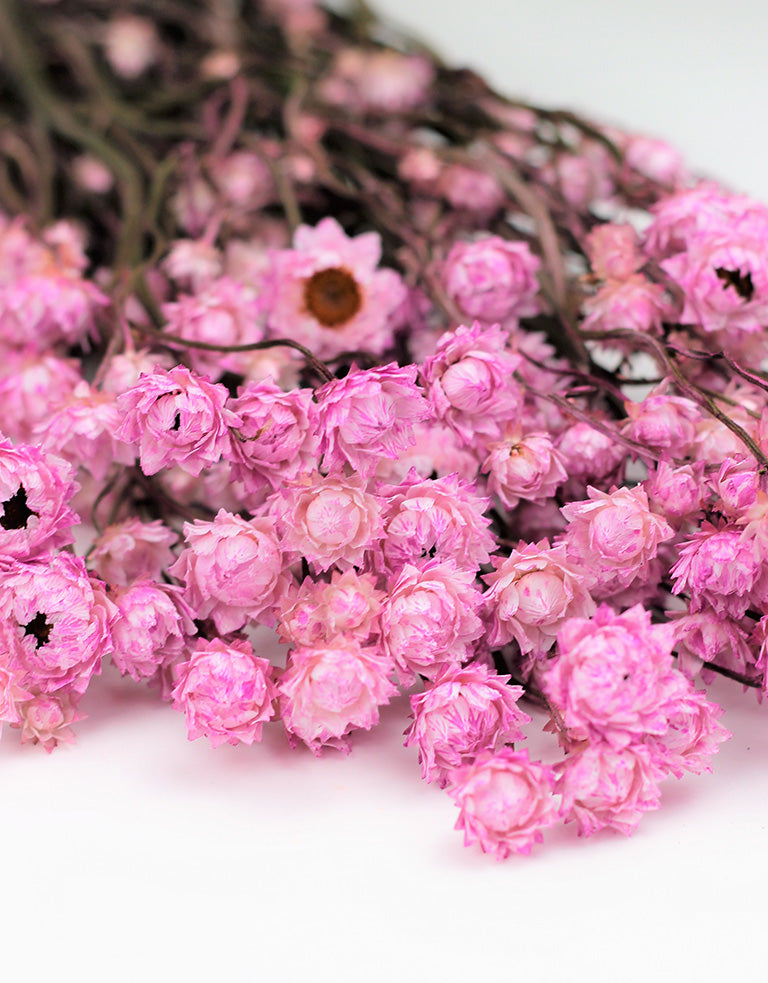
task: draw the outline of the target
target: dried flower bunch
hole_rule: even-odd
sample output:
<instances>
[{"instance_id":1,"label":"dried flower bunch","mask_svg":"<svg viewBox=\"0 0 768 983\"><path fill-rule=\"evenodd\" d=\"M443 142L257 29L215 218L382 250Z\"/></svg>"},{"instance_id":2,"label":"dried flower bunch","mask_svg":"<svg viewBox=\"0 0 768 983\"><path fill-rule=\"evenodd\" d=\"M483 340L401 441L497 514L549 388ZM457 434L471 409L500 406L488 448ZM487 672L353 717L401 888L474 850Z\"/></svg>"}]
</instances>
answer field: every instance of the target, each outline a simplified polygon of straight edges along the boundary
<instances>
[{"instance_id":1,"label":"dried flower bunch","mask_svg":"<svg viewBox=\"0 0 768 983\"><path fill-rule=\"evenodd\" d=\"M424 46L390 31L360 2L342 14L307 0L8 0L0 5L0 348L0 717L49 751L71 737L81 698L106 660L185 714L189 737L251 745L267 725L283 727L292 745L345 750L398 691L408 691L412 713L406 736L425 778L454 798L465 838L501 858L530 850L552 824L573 821L584 836L608 827L628 834L659 801L662 780L705 771L727 733L704 687L717 672L762 696L768 673L768 207L690 175L665 143L503 98L470 71L450 69ZM552 733L550 761L535 761L519 746L532 722L525 705ZM266 658L255 628L267 626L289 647L284 668Z\"/></svg>"}]
</instances>

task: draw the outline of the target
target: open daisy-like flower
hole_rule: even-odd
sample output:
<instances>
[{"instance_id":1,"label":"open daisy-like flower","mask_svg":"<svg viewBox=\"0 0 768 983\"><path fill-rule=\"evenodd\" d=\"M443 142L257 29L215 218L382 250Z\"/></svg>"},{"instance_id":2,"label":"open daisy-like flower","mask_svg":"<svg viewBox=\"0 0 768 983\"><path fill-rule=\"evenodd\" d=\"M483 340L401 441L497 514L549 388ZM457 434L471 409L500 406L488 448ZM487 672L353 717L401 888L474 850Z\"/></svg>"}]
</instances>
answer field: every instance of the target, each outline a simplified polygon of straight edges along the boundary
<instances>
[{"instance_id":1,"label":"open daisy-like flower","mask_svg":"<svg viewBox=\"0 0 768 983\"><path fill-rule=\"evenodd\" d=\"M353 237L347 236L337 221L328 216L315 227L302 226L295 232L294 249L274 250L268 279L269 301L268 331L275 337L289 337L307 346L320 358L330 358L342 352L363 349L379 355L392 343L397 312L405 300L406 288L400 276L392 269L378 269L381 253L381 241L378 233L366 233Z\"/></svg>"}]
</instances>

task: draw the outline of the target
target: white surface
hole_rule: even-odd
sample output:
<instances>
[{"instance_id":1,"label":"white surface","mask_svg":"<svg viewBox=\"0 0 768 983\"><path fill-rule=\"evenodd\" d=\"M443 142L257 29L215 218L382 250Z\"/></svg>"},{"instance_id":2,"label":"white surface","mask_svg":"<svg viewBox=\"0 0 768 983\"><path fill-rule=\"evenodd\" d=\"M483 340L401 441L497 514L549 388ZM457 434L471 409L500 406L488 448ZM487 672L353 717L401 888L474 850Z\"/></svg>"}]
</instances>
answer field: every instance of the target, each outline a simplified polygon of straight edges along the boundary
<instances>
[{"instance_id":1,"label":"white surface","mask_svg":"<svg viewBox=\"0 0 768 983\"><path fill-rule=\"evenodd\" d=\"M734 736L715 761L715 774L666 784L662 810L645 818L635 838L600 835L584 844L569 829L553 834L533 856L499 864L463 846L453 827L456 809L445 794L420 782L415 753L401 747L407 708L402 700L386 711L377 732L359 737L351 757L289 752L277 730L251 750L186 742L182 717L156 701L152 694L109 673L86 696L78 746L47 756L36 748L19 748L12 733L0 744L0 831L4 856L3 971L23 980L356 981L504 981L764 980L768 869L768 709L726 681L714 687ZM453 59L484 69L502 87L548 103L574 106L632 128L675 139L694 164L768 199L765 55L768 9L742 0L710 6L681 2L624 4L586 0L555 2L380 0L378 8L417 28ZM548 745L534 732L534 747Z\"/></svg>"}]
</instances>

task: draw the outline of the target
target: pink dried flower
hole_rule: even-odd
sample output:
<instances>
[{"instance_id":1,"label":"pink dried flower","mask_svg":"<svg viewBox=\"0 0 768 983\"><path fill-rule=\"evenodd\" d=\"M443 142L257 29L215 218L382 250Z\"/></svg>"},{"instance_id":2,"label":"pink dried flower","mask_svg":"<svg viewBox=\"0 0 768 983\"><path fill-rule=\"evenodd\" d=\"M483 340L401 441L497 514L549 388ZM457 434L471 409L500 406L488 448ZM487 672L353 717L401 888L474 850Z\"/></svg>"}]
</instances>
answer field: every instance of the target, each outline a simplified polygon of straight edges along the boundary
<instances>
[{"instance_id":1,"label":"pink dried flower","mask_svg":"<svg viewBox=\"0 0 768 983\"><path fill-rule=\"evenodd\" d=\"M118 610L111 626L114 650L111 657L121 673L138 681L151 678L163 664L169 663L180 654L187 637L195 633L194 612L183 599L181 587L142 580L113 591L110 598Z\"/></svg>"},{"instance_id":2,"label":"pink dried flower","mask_svg":"<svg viewBox=\"0 0 768 983\"><path fill-rule=\"evenodd\" d=\"M116 396L135 386L143 374L151 374L157 369L168 370L173 366L174 361L168 352L157 352L146 349L138 350L127 350L110 358L106 371L101 379L100 388L102 392Z\"/></svg>"},{"instance_id":3,"label":"pink dried flower","mask_svg":"<svg viewBox=\"0 0 768 983\"><path fill-rule=\"evenodd\" d=\"M664 519L650 511L646 492L641 486L616 488L607 494L590 486L588 490L589 500L570 503L561 509L569 524L564 535L569 560L581 566L591 583L590 590L596 598L606 597L625 589L646 572L649 562L656 557L659 545L674 536L674 531Z\"/></svg>"},{"instance_id":4,"label":"pink dried flower","mask_svg":"<svg viewBox=\"0 0 768 983\"><path fill-rule=\"evenodd\" d=\"M487 448L489 453L482 466L482 470L488 473L488 491L497 496L506 508L511 509L517 506L521 500L538 501L553 496L556 490L568 477L563 456L554 446L550 434L543 432L523 433L518 430L506 436L503 441L488 443Z\"/></svg>"},{"instance_id":5,"label":"pink dried flower","mask_svg":"<svg viewBox=\"0 0 768 983\"><path fill-rule=\"evenodd\" d=\"M226 633L240 629L250 621L274 624L275 610L287 585L282 551L272 518L263 517L247 520L220 509L213 521L198 521L183 524L187 547L169 570L169 574L183 581L185 589L184 598L197 613L198 618L212 617L219 633Z\"/></svg>"},{"instance_id":6,"label":"pink dried flower","mask_svg":"<svg viewBox=\"0 0 768 983\"><path fill-rule=\"evenodd\" d=\"M705 464L719 467L726 457L738 458L744 455L745 447L740 437L720 421L710 416L703 416L696 424L696 433L691 454L692 458ZM732 421L740 425L753 439L758 431L755 421L742 406L729 407L729 415Z\"/></svg>"},{"instance_id":7,"label":"pink dried flower","mask_svg":"<svg viewBox=\"0 0 768 983\"><path fill-rule=\"evenodd\" d=\"M211 168L211 177L226 203L237 210L259 210L269 203L275 193L274 180L270 168L260 154L245 150L237 150L222 160L215 161Z\"/></svg>"},{"instance_id":8,"label":"pink dried flower","mask_svg":"<svg viewBox=\"0 0 768 983\"><path fill-rule=\"evenodd\" d=\"M108 23L104 35L105 57L115 73L125 79L136 79L157 61L160 53L160 45L155 24L148 18L125 14L113 17Z\"/></svg>"},{"instance_id":9,"label":"pink dried flower","mask_svg":"<svg viewBox=\"0 0 768 983\"><path fill-rule=\"evenodd\" d=\"M710 759L719 749L719 744L733 736L718 722L723 712L719 705L708 700L705 691L696 691L692 689L681 697L669 715L669 727L664 735L649 739L663 766L680 779L685 771L697 774L712 771Z\"/></svg>"},{"instance_id":10,"label":"pink dried flower","mask_svg":"<svg viewBox=\"0 0 768 983\"><path fill-rule=\"evenodd\" d=\"M588 210L593 203L608 200L614 191L614 182L611 174L615 169L615 165L606 148L595 141L583 141L577 153L571 151L558 154L552 163L543 167L540 173L543 179L550 180L570 205L579 210Z\"/></svg>"},{"instance_id":11,"label":"pink dried flower","mask_svg":"<svg viewBox=\"0 0 768 983\"><path fill-rule=\"evenodd\" d=\"M268 660L254 655L252 647L246 639L216 640L197 639L189 650L188 659L174 668L176 684L171 695L174 708L185 713L189 739L194 740L204 735L214 748L226 742L233 745L241 743L249 745L262 739L263 724L274 716L275 685L272 678L272 668Z\"/></svg>"},{"instance_id":12,"label":"pink dried flower","mask_svg":"<svg viewBox=\"0 0 768 983\"><path fill-rule=\"evenodd\" d=\"M48 271L24 273L14 280L0 284L0 337L7 346L17 348L33 346L40 353L60 344L87 346L88 342L96 333L95 321L98 313L109 304L108 298L91 282L78 275L71 275L53 268Z\"/></svg>"},{"instance_id":13,"label":"pink dried flower","mask_svg":"<svg viewBox=\"0 0 768 983\"><path fill-rule=\"evenodd\" d=\"M564 761L556 766L558 777L555 789L561 794L566 823L576 820L580 836L589 836L607 827L629 836L635 830L644 813L660 806L660 793L658 783L664 776L648 746L635 744L618 749L601 741L583 747L568 755Z\"/></svg>"},{"instance_id":14,"label":"pink dried flower","mask_svg":"<svg viewBox=\"0 0 768 983\"><path fill-rule=\"evenodd\" d=\"M505 202L505 194L495 176L479 168L471 167L458 163L453 163L443 168L436 183L436 188L454 209L466 211L477 219L488 220L501 209Z\"/></svg>"},{"instance_id":15,"label":"pink dried flower","mask_svg":"<svg viewBox=\"0 0 768 983\"><path fill-rule=\"evenodd\" d=\"M556 445L564 460L569 479L564 492L566 499L582 495L589 485L605 487L618 481L626 455L626 449L611 435L590 425L585 421L580 421L566 428L559 436Z\"/></svg>"},{"instance_id":16,"label":"pink dried flower","mask_svg":"<svg viewBox=\"0 0 768 983\"><path fill-rule=\"evenodd\" d=\"M317 421L323 470L327 473L355 472L365 478L371 476L381 458L394 459L414 441L413 424L427 419L431 414L430 408L416 382L417 367L413 365L401 367L394 363L363 371L354 367L344 378L330 381L315 391Z\"/></svg>"},{"instance_id":17,"label":"pink dried flower","mask_svg":"<svg viewBox=\"0 0 768 983\"><path fill-rule=\"evenodd\" d=\"M500 751L482 753L474 762L450 774L455 784L448 792L461 810L455 829L463 830L465 846L478 841L483 852L494 854L499 861L513 853L529 854L533 845L542 841L542 830L553 825L559 817L559 810L553 796L554 772L540 762L531 762L527 751L519 752L503 747Z\"/></svg>"},{"instance_id":18,"label":"pink dried flower","mask_svg":"<svg viewBox=\"0 0 768 983\"><path fill-rule=\"evenodd\" d=\"M756 505L760 481L755 461L750 457L743 457L737 460L728 456L723 462L719 472L712 482L713 487L719 498L718 507L726 516L737 519Z\"/></svg>"},{"instance_id":19,"label":"pink dried flower","mask_svg":"<svg viewBox=\"0 0 768 983\"><path fill-rule=\"evenodd\" d=\"M598 331L610 331L618 326L648 333L660 333L663 322L671 317L674 311L665 287L650 280L643 274L638 273L621 280L609 279L594 294L585 298L581 307L585 316L582 326L583 330Z\"/></svg>"},{"instance_id":20,"label":"pink dried flower","mask_svg":"<svg viewBox=\"0 0 768 983\"><path fill-rule=\"evenodd\" d=\"M188 340L223 346L249 344L261 341L265 335L261 321L262 303L252 288L227 277L219 277L189 295L181 294L176 301L163 304L161 310L166 320L164 330ZM239 372L247 362L249 353L225 353L191 349L189 355L195 371L217 379L226 371Z\"/></svg>"},{"instance_id":21,"label":"pink dried flower","mask_svg":"<svg viewBox=\"0 0 768 983\"><path fill-rule=\"evenodd\" d=\"M37 439L44 450L53 451L75 466L79 465L85 468L99 481L103 481L114 462L130 466L134 461L133 450L116 438L116 431L121 417L113 394L99 392L85 381L80 381L65 402L56 407L48 418L38 426Z\"/></svg>"},{"instance_id":22,"label":"pink dried flower","mask_svg":"<svg viewBox=\"0 0 768 983\"><path fill-rule=\"evenodd\" d=\"M84 719L84 715L78 712L75 694L59 693L57 694L38 694L19 706L20 718L18 725L21 729L21 743L41 744L47 753L51 753L60 743L73 744L76 738L70 724Z\"/></svg>"},{"instance_id":23,"label":"pink dried flower","mask_svg":"<svg viewBox=\"0 0 768 983\"><path fill-rule=\"evenodd\" d=\"M222 275L223 259L220 251L205 238L196 239L185 238L176 240L170 245L168 253L160 265L169 278L184 288L191 288L193 292L208 285Z\"/></svg>"},{"instance_id":24,"label":"pink dried flower","mask_svg":"<svg viewBox=\"0 0 768 983\"><path fill-rule=\"evenodd\" d=\"M679 323L698 326L705 332L729 331L760 332L768 317L768 253L765 242L765 226L761 223L754 229L725 228L702 232L690 238L685 251L662 261L661 267L682 289L685 301Z\"/></svg>"},{"instance_id":25,"label":"pink dried flower","mask_svg":"<svg viewBox=\"0 0 768 983\"><path fill-rule=\"evenodd\" d=\"M79 523L79 518L68 504L76 489L73 470L66 462L52 454L45 454L37 447L23 445L15 448L9 441L0 439L0 557L12 557L18 559L30 559L38 554L73 542L72 525Z\"/></svg>"},{"instance_id":26,"label":"pink dried flower","mask_svg":"<svg viewBox=\"0 0 768 983\"><path fill-rule=\"evenodd\" d=\"M31 698L32 694L22 687L19 682L22 675L20 668L24 655L22 644L15 626L12 621L2 617L0 621L0 730L3 722L15 724L20 720L19 707L22 702Z\"/></svg>"},{"instance_id":27,"label":"pink dried flower","mask_svg":"<svg viewBox=\"0 0 768 983\"><path fill-rule=\"evenodd\" d=\"M525 242L512 242L496 236L486 236L471 242L455 242L447 258L441 275L446 291L466 317L482 321L487 324L534 315L540 310L536 297L539 287L537 278L540 262Z\"/></svg>"},{"instance_id":28,"label":"pink dried flower","mask_svg":"<svg viewBox=\"0 0 768 983\"><path fill-rule=\"evenodd\" d=\"M426 359L422 367L422 375L427 392L427 397L437 417L448 425L471 447L481 438L499 439L504 431L519 415L522 403L522 389L513 376L523 358L506 348L510 336L497 325L485 327L476 321L471 328L463 325L443 335L433 356Z\"/></svg>"},{"instance_id":29,"label":"pink dried flower","mask_svg":"<svg viewBox=\"0 0 768 983\"><path fill-rule=\"evenodd\" d=\"M666 457L683 458L691 453L696 435L696 425L702 416L700 408L692 401L684 397L670 396L663 388L652 392L640 402L627 401L625 407L628 418L624 431L631 439Z\"/></svg>"},{"instance_id":30,"label":"pink dried flower","mask_svg":"<svg viewBox=\"0 0 768 983\"><path fill-rule=\"evenodd\" d=\"M471 571L457 570L453 563L432 561L418 567L408 564L390 578L381 616L382 637L384 648L392 658L403 682L410 682L417 673L432 679L443 666L467 661L473 654L475 641L483 634L483 624L478 614L483 597L473 586L475 577Z\"/></svg>"},{"instance_id":31,"label":"pink dried flower","mask_svg":"<svg viewBox=\"0 0 768 983\"><path fill-rule=\"evenodd\" d=\"M466 482L474 481L478 475L479 463L477 457L450 428L434 420L414 425L414 442L412 446L400 452L396 460L383 459L377 463L376 477L389 485L404 481L410 471L414 470L421 478L429 478L436 474L439 478L454 474Z\"/></svg>"},{"instance_id":32,"label":"pink dried flower","mask_svg":"<svg viewBox=\"0 0 768 983\"><path fill-rule=\"evenodd\" d=\"M641 135L631 135L624 148L624 152L626 164L650 180L669 186L678 186L689 181L690 177L680 151L665 141Z\"/></svg>"},{"instance_id":33,"label":"pink dried flower","mask_svg":"<svg viewBox=\"0 0 768 983\"><path fill-rule=\"evenodd\" d=\"M605 223L595 226L585 239L585 247L594 275L602 280L626 280L639 270L647 261L640 250L638 235L634 228L628 224Z\"/></svg>"},{"instance_id":34,"label":"pink dried flower","mask_svg":"<svg viewBox=\"0 0 768 983\"><path fill-rule=\"evenodd\" d=\"M483 515L489 504L488 499L477 494L476 483L462 481L455 475L437 479L422 479L412 471L399 485L381 485L378 492L387 500L384 518L383 561L390 572L396 572L408 563L418 563L427 557L440 561L452 560L461 569L476 571L480 564L487 562L496 540L489 528L490 520Z\"/></svg>"},{"instance_id":35,"label":"pink dried flower","mask_svg":"<svg viewBox=\"0 0 768 983\"><path fill-rule=\"evenodd\" d=\"M64 359L50 352L39 353L29 348L20 351L3 352L3 364L0 368L0 415L2 419L2 430L5 435L18 442L29 442L34 440L39 426L49 419L55 406L60 405L68 399L82 378L79 363L74 359Z\"/></svg>"},{"instance_id":36,"label":"pink dried flower","mask_svg":"<svg viewBox=\"0 0 768 983\"><path fill-rule=\"evenodd\" d=\"M673 594L690 593L690 610L695 613L707 605L719 614L737 618L742 616L751 604L761 571L750 542L738 528L726 526L718 527L706 522L680 547L678 560L669 573L674 580Z\"/></svg>"},{"instance_id":37,"label":"pink dried flower","mask_svg":"<svg viewBox=\"0 0 768 983\"><path fill-rule=\"evenodd\" d=\"M88 559L90 568L103 580L114 586L125 586L138 580L158 581L162 573L175 559L171 548L177 541L177 535L159 520L146 523L132 517L122 522L108 526L95 540Z\"/></svg>"},{"instance_id":38,"label":"pink dried flower","mask_svg":"<svg viewBox=\"0 0 768 983\"><path fill-rule=\"evenodd\" d=\"M270 380L250 383L241 389L238 398L229 402L229 408L243 420L238 429L240 439L231 442L230 451L233 474L249 491L256 492L266 487L276 491L284 482L313 471L317 463L319 438L316 433L316 412L312 391L308 389L296 389L286 393Z\"/></svg>"},{"instance_id":39,"label":"pink dried flower","mask_svg":"<svg viewBox=\"0 0 768 983\"><path fill-rule=\"evenodd\" d=\"M364 349L378 355L392 344L394 327L393 316L405 299L405 287L399 275L393 270L378 268L381 255L381 240L377 233L366 233L349 238L335 219L327 217L314 228L302 225L295 233L293 249L272 251L265 301L268 329L273 337L287 336L307 346L320 358L330 358L345 351Z\"/></svg>"},{"instance_id":40,"label":"pink dried flower","mask_svg":"<svg viewBox=\"0 0 768 983\"><path fill-rule=\"evenodd\" d=\"M376 588L376 578L370 574L361 574L351 568L343 573L333 571L330 583L306 578L298 588L288 590L281 599L281 613L277 629L281 636L299 646L325 645L338 636L356 639L362 643L379 634L379 615L385 594Z\"/></svg>"},{"instance_id":41,"label":"pink dried flower","mask_svg":"<svg viewBox=\"0 0 768 983\"><path fill-rule=\"evenodd\" d=\"M362 564L366 555L382 537L381 500L366 490L363 480L356 476L324 476L317 475L286 485L274 499L272 506L285 551L296 558L304 557L314 569L324 571L335 565L343 569Z\"/></svg>"},{"instance_id":42,"label":"pink dried flower","mask_svg":"<svg viewBox=\"0 0 768 983\"><path fill-rule=\"evenodd\" d=\"M673 631L669 625L652 625L649 612L638 604L619 615L606 605L601 605L592 620L573 618L566 622L558 634L558 657L543 677L543 687L548 697L559 709L572 740L604 741L617 750L625 748L647 735L663 735L668 728L668 717L677 700L688 691L687 681L672 665Z\"/></svg>"},{"instance_id":43,"label":"pink dried flower","mask_svg":"<svg viewBox=\"0 0 768 983\"><path fill-rule=\"evenodd\" d=\"M590 616L596 608L578 569L567 561L564 545L550 547L548 540L544 539L534 544L521 543L506 557L494 557L495 571L482 577L489 587L485 595L489 605L492 619L488 639L491 645L502 645L515 640L523 652L545 652L552 647L558 632L566 619Z\"/></svg>"},{"instance_id":44,"label":"pink dried flower","mask_svg":"<svg viewBox=\"0 0 768 983\"><path fill-rule=\"evenodd\" d=\"M422 693L411 697L413 722L406 732L405 746L417 745L423 778L429 782L437 780L441 788L448 784L450 771L470 762L483 752L498 750L503 744L524 739L521 727L532 719L517 707L517 702L524 693L522 686L508 686L509 676L499 676L481 663L462 667L447 667L439 673L433 684Z\"/></svg>"},{"instance_id":45,"label":"pink dried flower","mask_svg":"<svg viewBox=\"0 0 768 983\"><path fill-rule=\"evenodd\" d=\"M703 663L712 662L744 673L753 661L746 633L740 625L732 619L706 608L693 614L684 612L671 621L675 635L675 640L679 655L678 662L679 668L692 678L700 672Z\"/></svg>"},{"instance_id":46,"label":"pink dried flower","mask_svg":"<svg viewBox=\"0 0 768 983\"><path fill-rule=\"evenodd\" d=\"M227 389L195 376L180 364L169 371L157 370L152 374L142 376L137 385L118 398L118 406L123 416L115 435L120 439L138 445L141 467L145 474L152 475L171 464L176 464L190 474L198 475L203 468L216 464L231 442L230 428L240 426L241 418L226 407Z\"/></svg>"},{"instance_id":47,"label":"pink dried flower","mask_svg":"<svg viewBox=\"0 0 768 983\"><path fill-rule=\"evenodd\" d=\"M662 198L649 208L655 218L646 231L644 244L646 252L658 259L684 252L692 241L711 231L728 232L744 224L753 228L768 227L768 207L743 195L733 195L714 182L700 182L695 186Z\"/></svg>"},{"instance_id":48,"label":"pink dried flower","mask_svg":"<svg viewBox=\"0 0 768 983\"><path fill-rule=\"evenodd\" d=\"M425 99L434 75L434 68L430 61L421 55L405 55L391 49L365 49L348 47L341 50L336 58L330 75L321 81L320 90L323 99L331 103L365 112L398 113L417 108Z\"/></svg>"},{"instance_id":49,"label":"pink dried flower","mask_svg":"<svg viewBox=\"0 0 768 983\"><path fill-rule=\"evenodd\" d=\"M69 553L58 553L40 561L25 563L13 562L0 572L0 615L14 623L22 644L14 656L13 669L24 689L38 689L46 694L65 689L83 694L92 676L100 671L101 658L110 651L111 641L108 625L98 610L98 600L82 560Z\"/></svg>"},{"instance_id":50,"label":"pink dried flower","mask_svg":"<svg viewBox=\"0 0 768 983\"><path fill-rule=\"evenodd\" d=\"M699 519L707 496L707 490L704 478L704 464L684 465L676 468L663 460L650 475L645 487L652 510L661 515L675 528L679 528L683 523Z\"/></svg>"},{"instance_id":51,"label":"pink dried flower","mask_svg":"<svg viewBox=\"0 0 768 983\"><path fill-rule=\"evenodd\" d=\"M389 677L392 670L391 662L375 647L363 647L355 639L339 637L323 646L313 647L298 647L291 652L287 667L279 682L280 712L289 737L301 739L317 755L325 745L349 751L348 733L355 728L368 730L379 722L379 706L387 703L396 690Z\"/></svg>"}]
</instances>

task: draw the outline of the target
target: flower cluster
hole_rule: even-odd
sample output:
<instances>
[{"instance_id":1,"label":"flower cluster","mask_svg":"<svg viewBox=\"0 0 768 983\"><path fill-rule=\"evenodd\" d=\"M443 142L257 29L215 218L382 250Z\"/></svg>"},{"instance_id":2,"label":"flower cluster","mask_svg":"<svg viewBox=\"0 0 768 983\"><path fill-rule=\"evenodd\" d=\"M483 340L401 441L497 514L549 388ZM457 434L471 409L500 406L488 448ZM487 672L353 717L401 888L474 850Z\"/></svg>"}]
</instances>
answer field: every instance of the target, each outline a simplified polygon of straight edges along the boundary
<instances>
[{"instance_id":1,"label":"flower cluster","mask_svg":"<svg viewBox=\"0 0 768 983\"><path fill-rule=\"evenodd\" d=\"M259 59L245 59L226 42L243 11L218 33L193 5L169 5L160 23L91 3L81 45L50 45L51 30L40 31L35 74L13 70L23 27L0 17L1 77L10 165L0 193L0 720L47 751L72 740L81 698L108 660L128 685L147 685L182 715L189 739L251 746L271 727L301 754L346 751L385 714L401 717L413 766L454 800L465 841L499 858L528 853L556 823L628 833L660 802L663 779L707 771L727 732L705 688L718 673L763 696L768 688L768 208L687 174L675 150L656 140L503 100L474 75L437 66L422 46L391 44L367 11L353 23L312 0L255 4L247 34L263 39ZM88 86L90 57L111 79L110 141L56 93ZM552 738L540 761L521 745L533 718ZM29 193L30 215L17 214L21 190ZM33 26L45 4L29 4Z\"/></svg>"}]
</instances>

